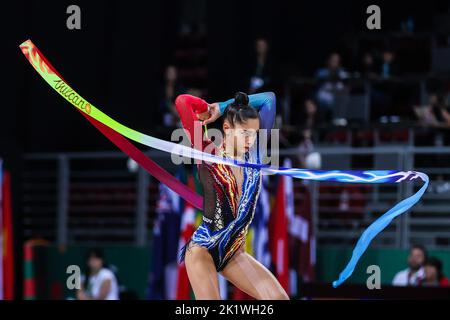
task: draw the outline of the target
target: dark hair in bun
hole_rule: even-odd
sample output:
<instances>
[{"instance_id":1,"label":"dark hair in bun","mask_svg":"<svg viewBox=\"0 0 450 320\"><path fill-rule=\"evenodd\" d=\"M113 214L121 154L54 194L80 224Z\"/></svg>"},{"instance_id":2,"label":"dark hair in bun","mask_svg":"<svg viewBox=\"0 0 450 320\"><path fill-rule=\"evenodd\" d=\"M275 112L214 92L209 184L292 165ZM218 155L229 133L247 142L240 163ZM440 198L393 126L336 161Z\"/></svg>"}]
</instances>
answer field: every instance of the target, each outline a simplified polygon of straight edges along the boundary
<instances>
[{"instance_id":1,"label":"dark hair in bun","mask_svg":"<svg viewBox=\"0 0 450 320\"><path fill-rule=\"evenodd\" d=\"M249 100L248 95L242 92L237 92L234 97L234 101L227 106L225 110L223 115L224 119L228 120L233 127L236 123L245 123L249 119L259 119L259 115L258 111L249 105Z\"/></svg>"},{"instance_id":2,"label":"dark hair in bun","mask_svg":"<svg viewBox=\"0 0 450 320\"><path fill-rule=\"evenodd\" d=\"M249 99L247 94L242 92L237 92L234 97L234 104L237 106L244 106L249 104Z\"/></svg>"}]
</instances>

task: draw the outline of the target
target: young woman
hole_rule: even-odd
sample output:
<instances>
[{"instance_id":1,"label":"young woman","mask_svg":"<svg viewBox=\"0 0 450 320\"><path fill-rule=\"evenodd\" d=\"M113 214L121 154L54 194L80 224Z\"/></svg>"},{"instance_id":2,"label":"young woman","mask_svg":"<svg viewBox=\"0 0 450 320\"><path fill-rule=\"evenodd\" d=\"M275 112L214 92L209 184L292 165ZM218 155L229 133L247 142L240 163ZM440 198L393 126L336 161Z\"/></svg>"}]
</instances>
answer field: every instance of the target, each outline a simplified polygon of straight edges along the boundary
<instances>
[{"instance_id":1,"label":"young woman","mask_svg":"<svg viewBox=\"0 0 450 320\"><path fill-rule=\"evenodd\" d=\"M77 300L119 300L119 288L117 278L112 271L105 267L105 260L103 254L103 252L97 249L92 249L88 252L86 260L87 271L83 278L82 288L77 291Z\"/></svg>"},{"instance_id":2,"label":"young woman","mask_svg":"<svg viewBox=\"0 0 450 320\"><path fill-rule=\"evenodd\" d=\"M253 217L261 185L261 174L259 169L244 167L246 168L206 162L202 162L198 168L199 178L204 189L203 221L181 252L180 261L185 261L187 271L196 299L220 299L217 273L219 272L234 285L256 299L290 299L273 274L245 251L245 240L247 231ZM188 95L178 95L175 104L183 125L194 147L199 138L194 136L194 122L200 120L205 124L210 123L223 116L223 129L224 137L220 146L214 149L213 153L224 157L252 162L260 162L261 155L258 150L257 133L260 128L271 130L275 115L275 95L271 93L261 93L248 96L243 93L237 93L234 98L225 102L210 104L199 98ZM212 142L202 136L201 149L211 146Z\"/></svg>"}]
</instances>

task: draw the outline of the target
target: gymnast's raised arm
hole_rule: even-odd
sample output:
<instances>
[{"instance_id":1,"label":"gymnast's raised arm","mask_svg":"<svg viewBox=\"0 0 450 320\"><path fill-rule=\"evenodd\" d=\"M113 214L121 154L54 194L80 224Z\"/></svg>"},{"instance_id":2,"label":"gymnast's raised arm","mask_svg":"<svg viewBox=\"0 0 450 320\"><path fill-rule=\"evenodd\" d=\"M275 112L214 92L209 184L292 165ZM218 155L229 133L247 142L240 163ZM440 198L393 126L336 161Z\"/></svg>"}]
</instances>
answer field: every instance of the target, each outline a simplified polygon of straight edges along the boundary
<instances>
[{"instance_id":1,"label":"gymnast's raised arm","mask_svg":"<svg viewBox=\"0 0 450 320\"><path fill-rule=\"evenodd\" d=\"M191 143L195 148L199 149L200 146L202 149L211 142L207 139L204 138L204 134L202 126L200 121L209 118L210 114L208 109L208 103L204 100L200 98L190 95L186 94L182 94L177 97L175 101L175 105L183 126L188 135Z\"/></svg>"},{"instance_id":2,"label":"gymnast's raised arm","mask_svg":"<svg viewBox=\"0 0 450 320\"><path fill-rule=\"evenodd\" d=\"M276 113L276 98L274 92L265 92L263 93L253 94L248 96L249 98L249 105L258 110L260 117L261 122L260 125L260 129L265 129L269 130L273 128L274 121ZM228 101L218 103L219 105L220 114L222 115L225 109L229 104L233 102L233 99L226 100Z\"/></svg>"}]
</instances>

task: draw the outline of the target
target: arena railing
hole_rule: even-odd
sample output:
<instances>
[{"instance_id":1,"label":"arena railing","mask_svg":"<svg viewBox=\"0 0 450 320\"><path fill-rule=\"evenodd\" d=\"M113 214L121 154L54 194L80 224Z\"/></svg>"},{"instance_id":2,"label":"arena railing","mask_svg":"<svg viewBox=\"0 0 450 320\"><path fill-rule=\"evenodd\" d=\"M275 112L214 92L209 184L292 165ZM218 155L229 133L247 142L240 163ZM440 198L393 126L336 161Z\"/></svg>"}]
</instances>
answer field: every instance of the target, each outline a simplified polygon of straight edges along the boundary
<instances>
[{"instance_id":1,"label":"arena railing","mask_svg":"<svg viewBox=\"0 0 450 320\"><path fill-rule=\"evenodd\" d=\"M149 240L158 192L158 182L141 169L131 173L127 166L127 157L119 152L79 152L71 153L27 154L24 158L22 182L21 209L24 217L23 224L25 238L43 238L59 245L76 244L104 244L108 243L145 245ZM421 202L397 219L373 241L373 247L386 247L407 248L413 243L421 243L431 248L447 247L450 240L450 183L450 147L399 146L358 147L316 147L322 158L322 169L342 169L341 167L362 169L358 166L360 157L365 157L365 163L373 163L367 169L417 170L427 173L432 181ZM400 201L413 193L421 185L413 183L402 183L390 185L346 185L335 183L310 183L294 179L296 186L303 185L310 189L314 230L319 245L352 246L362 232L374 219ZM176 169L165 153L150 151L146 152L162 166L173 173ZM295 164L298 154L298 148L281 150L279 156L292 158Z\"/></svg>"}]
</instances>

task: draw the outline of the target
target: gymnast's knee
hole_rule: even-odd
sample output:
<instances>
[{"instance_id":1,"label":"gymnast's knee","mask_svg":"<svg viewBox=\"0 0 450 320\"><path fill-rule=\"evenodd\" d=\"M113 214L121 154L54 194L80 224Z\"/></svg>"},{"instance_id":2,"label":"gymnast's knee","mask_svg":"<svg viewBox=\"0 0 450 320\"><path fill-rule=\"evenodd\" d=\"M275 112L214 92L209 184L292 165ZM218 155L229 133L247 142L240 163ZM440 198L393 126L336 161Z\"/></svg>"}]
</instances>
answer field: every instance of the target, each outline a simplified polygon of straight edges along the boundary
<instances>
[{"instance_id":1,"label":"gymnast's knee","mask_svg":"<svg viewBox=\"0 0 450 320\"><path fill-rule=\"evenodd\" d=\"M285 291L284 289L271 287L272 288L267 288L264 291L260 290L260 297L257 299L264 300L290 300L289 296L288 295Z\"/></svg>"},{"instance_id":2,"label":"gymnast's knee","mask_svg":"<svg viewBox=\"0 0 450 320\"><path fill-rule=\"evenodd\" d=\"M284 290L280 291L275 292L273 297L271 298L274 300L290 300L289 296L287 294Z\"/></svg>"}]
</instances>

